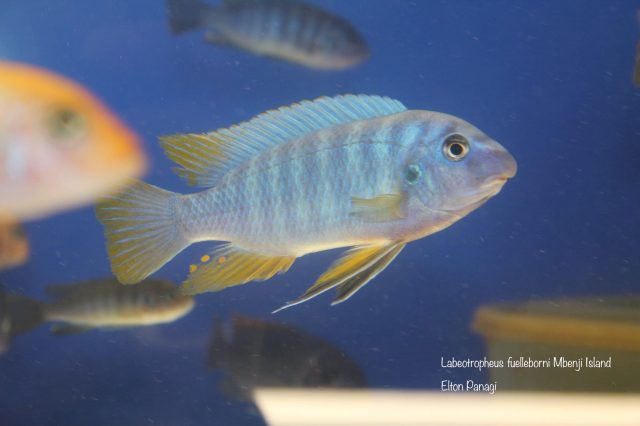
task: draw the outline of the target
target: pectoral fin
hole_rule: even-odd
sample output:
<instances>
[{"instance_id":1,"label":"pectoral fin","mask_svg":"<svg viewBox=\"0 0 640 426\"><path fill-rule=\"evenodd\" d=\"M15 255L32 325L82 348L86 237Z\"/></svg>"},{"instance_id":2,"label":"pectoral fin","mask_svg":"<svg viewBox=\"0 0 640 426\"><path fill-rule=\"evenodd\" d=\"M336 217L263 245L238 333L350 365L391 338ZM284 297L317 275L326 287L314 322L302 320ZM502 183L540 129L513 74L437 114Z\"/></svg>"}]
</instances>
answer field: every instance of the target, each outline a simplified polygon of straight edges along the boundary
<instances>
[{"instance_id":1,"label":"pectoral fin","mask_svg":"<svg viewBox=\"0 0 640 426\"><path fill-rule=\"evenodd\" d=\"M200 265L192 265L190 274L187 280L183 283L182 290L183 294L197 294L212 291L218 291L228 287L246 283L250 281L262 281L270 278L277 274L286 272L296 259L292 256L267 256L254 253L238 248L230 244L221 246L210 255L202 256Z\"/></svg>"},{"instance_id":2,"label":"pectoral fin","mask_svg":"<svg viewBox=\"0 0 640 426\"><path fill-rule=\"evenodd\" d=\"M404 243L392 243L383 245L367 246L356 247L346 252L346 254L331 265L331 267L323 274L318 279L306 292L297 299L288 303L274 312L299 304L346 282L352 278L360 274L365 274L372 267L377 264L391 252L395 251L395 254L379 269L370 275L361 286L380 272L395 256L404 245Z\"/></svg>"},{"instance_id":3,"label":"pectoral fin","mask_svg":"<svg viewBox=\"0 0 640 426\"><path fill-rule=\"evenodd\" d=\"M386 268L391 263L404 247L404 243L396 245L388 252L365 270L353 276L341 284L337 286L336 296L331 304L332 306L343 302L352 296L356 292Z\"/></svg>"},{"instance_id":4,"label":"pectoral fin","mask_svg":"<svg viewBox=\"0 0 640 426\"><path fill-rule=\"evenodd\" d=\"M403 219L406 215L406 210L407 198L405 193L393 193L389 194L384 194L371 198L363 198L351 197L352 207L351 215L367 222L383 222Z\"/></svg>"}]
</instances>

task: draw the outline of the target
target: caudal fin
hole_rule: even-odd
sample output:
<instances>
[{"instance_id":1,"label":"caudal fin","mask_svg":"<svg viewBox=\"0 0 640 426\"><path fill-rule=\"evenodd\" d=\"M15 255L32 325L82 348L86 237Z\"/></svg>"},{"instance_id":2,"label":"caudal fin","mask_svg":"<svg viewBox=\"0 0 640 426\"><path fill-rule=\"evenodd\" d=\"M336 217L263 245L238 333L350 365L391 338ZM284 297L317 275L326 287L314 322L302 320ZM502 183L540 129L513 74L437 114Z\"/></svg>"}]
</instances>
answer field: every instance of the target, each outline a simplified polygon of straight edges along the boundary
<instances>
[{"instance_id":1,"label":"caudal fin","mask_svg":"<svg viewBox=\"0 0 640 426\"><path fill-rule=\"evenodd\" d=\"M107 250L110 258L112 271L120 282L126 284L133 284L141 281L161 267L190 244L181 234L177 221L176 210L180 195L142 182L136 181L121 194L105 197L96 206L96 216L103 225L107 242Z\"/></svg>"},{"instance_id":2,"label":"caudal fin","mask_svg":"<svg viewBox=\"0 0 640 426\"><path fill-rule=\"evenodd\" d=\"M170 28L173 33L179 33L195 29L202 25L204 16L209 7L200 0L167 0L167 6Z\"/></svg>"},{"instance_id":3,"label":"caudal fin","mask_svg":"<svg viewBox=\"0 0 640 426\"><path fill-rule=\"evenodd\" d=\"M40 302L21 295L7 293L4 289L0 287L0 354L6 352L12 339L17 335L22 334L42 324L44 320L44 304Z\"/></svg>"}]
</instances>

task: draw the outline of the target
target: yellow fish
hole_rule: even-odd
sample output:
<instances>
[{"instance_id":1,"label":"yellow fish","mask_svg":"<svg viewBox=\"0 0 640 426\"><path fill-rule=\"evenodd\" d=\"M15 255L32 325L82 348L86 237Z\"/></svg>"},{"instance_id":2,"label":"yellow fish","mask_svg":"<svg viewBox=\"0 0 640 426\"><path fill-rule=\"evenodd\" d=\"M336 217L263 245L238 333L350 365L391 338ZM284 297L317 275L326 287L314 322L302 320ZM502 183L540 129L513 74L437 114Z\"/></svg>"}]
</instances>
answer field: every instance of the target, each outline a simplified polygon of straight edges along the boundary
<instances>
[{"instance_id":1,"label":"yellow fish","mask_svg":"<svg viewBox=\"0 0 640 426\"><path fill-rule=\"evenodd\" d=\"M146 161L138 143L137 137L97 99L78 84L48 71L24 64L0 61L0 170L0 217L11 216L20 220L33 219L92 202L98 196L103 195L122 185L125 180L140 175L144 170Z\"/></svg>"}]
</instances>

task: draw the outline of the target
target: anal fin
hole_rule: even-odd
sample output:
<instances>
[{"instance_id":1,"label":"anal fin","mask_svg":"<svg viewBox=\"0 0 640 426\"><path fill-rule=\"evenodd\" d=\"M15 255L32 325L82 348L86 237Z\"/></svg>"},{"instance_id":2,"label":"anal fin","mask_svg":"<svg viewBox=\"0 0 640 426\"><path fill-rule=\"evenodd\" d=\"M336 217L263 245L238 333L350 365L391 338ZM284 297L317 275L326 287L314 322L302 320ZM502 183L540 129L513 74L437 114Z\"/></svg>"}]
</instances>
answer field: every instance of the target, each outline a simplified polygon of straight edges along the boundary
<instances>
[{"instance_id":1,"label":"anal fin","mask_svg":"<svg viewBox=\"0 0 640 426\"><path fill-rule=\"evenodd\" d=\"M183 283L182 290L183 294L197 294L205 292L219 291L225 288L246 283L250 281L264 281L278 274L286 272L297 259L293 256L268 256L255 253L238 248L230 244L226 244L215 250L211 255L202 256L200 265L192 265L191 272L187 280Z\"/></svg>"},{"instance_id":2,"label":"anal fin","mask_svg":"<svg viewBox=\"0 0 640 426\"><path fill-rule=\"evenodd\" d=\"M405 211L407 198L405 193L392 193L390 194L382 194L372 198L362 198L352 197L352 210L350 214L366 222L383 222L403 219L406 215Z\"/></svg>"},{"instance_id":3,"label":"anal fin","mask_svg":"<svg viewBox=\"0 0 640 426\"><path fill-rule=\"evenodd\" d=\"M370 269L381 262L391 252L396 252L388 260L382 267L371 273L364 283L359 285L359 288L380 272L395 256L404 247L404 243L393 242L389 244L369 246L359 246L347 251L345 255L333 263L327 271L319 277L315 283L302 295L297 299L286 304L274 312L299 304L312 298L324 292L342 284L359 275L365 276Z\"/></svg>"}]
</instances>

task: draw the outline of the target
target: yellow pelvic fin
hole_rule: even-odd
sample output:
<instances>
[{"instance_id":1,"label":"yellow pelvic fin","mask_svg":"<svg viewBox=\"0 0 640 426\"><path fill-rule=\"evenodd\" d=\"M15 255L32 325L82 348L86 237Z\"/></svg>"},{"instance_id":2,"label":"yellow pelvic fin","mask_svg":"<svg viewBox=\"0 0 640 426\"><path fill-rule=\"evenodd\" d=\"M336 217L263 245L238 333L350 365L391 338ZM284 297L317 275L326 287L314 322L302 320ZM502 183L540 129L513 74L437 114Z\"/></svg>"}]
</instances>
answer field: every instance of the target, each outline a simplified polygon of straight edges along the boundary
<instances>
[{"instance_id":1,"label":"yellow pelvic fin","mask_svg":"<svg viewBox=\"0 0 640 426\"><path fill-rule=\"evenodd\" d=\"M219 291L225 288L246 283L250 281L262 281L270 278L277 274L286 272L294 262L296 258L292 256L267 256L254 253L238 248L229 243L217 249L209 256L202 256L207 261L200 264L195 268L191 268L191 273L188 278L183 284L182 289L183 294L197 294L205 292Z\"/></svg>"},{"instance_id":2,"label":"yellow pelvic fin","mask_svg":"<svg viewBox=\"0 0 640 426\"><path fill-rule=\"evenodd\" d=\"M367 222L383 222L403 219L406 215L406 207L407 197L405 192L400 193L384 194L371 198L363 198L351 197L352 207L351 215Z\"/></svg>"},{"instance_id":3,"label":"yellow pelvic fin","mask_svg":"<svg viewBox=\"0 0 640 426\"><path fill-rule=\"evenodd\" d=\"M365 270L353 276L337 286L336 296L331 303L332 306L343 302L349 298L386 268L391 263L404 247L406 244L402 243L391 247L393 248Z\"/></svg>"},{"instance_id":4,"label":"yellow pelvic fin","mask_svg":"<svg viewBox=\"0 0 640 426\"><path fill-rule=\"evenodd\" d=\"M347 251L345 255L333 263L327 271L319 277L315 283L302 295L297 299L288 303L274 312L296 305L308 300L349 280L353 277L359 274L364 274L388 254L395 250L397 254L405 244L394 242L389 244L370 246L359 246ZM373 272L368 279L361 286L380 272L395 256L394 254L385 265L374 274Z\"/></svg>"}]
</instances>

